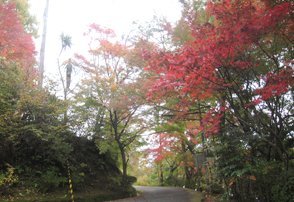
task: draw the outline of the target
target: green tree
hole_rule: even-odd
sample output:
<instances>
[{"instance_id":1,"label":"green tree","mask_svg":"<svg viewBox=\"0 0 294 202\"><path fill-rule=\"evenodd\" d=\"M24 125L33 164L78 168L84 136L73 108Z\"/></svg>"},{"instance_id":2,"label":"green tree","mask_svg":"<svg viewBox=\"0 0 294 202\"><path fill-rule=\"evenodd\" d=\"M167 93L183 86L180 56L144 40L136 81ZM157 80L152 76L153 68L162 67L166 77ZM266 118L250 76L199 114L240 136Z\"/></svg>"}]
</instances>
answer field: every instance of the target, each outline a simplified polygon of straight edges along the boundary
<instances>
[{"instance_id":1,"label":"green tree","mask_svg":"<svg viewBox=\"0 0 294 202\"><path fill-rule=\"evenodd\" d=\"M83 69L88 74L80 87L82 91L78 93L79 97L85 98L79 105L84 105L90 114L93 119L88 120L92 136L94 137L101 151L113 150L115 147L119 152L122 164L123 178L123 183L127 182L128 151L133 143L137 140L139 136L146 128L144 121L141 115L142 113L143 97L141 91L142 85L139 84L140 80L140 68L129 63L132 54L134 53L128 44L120 42L114 42L114 34L112 30L93 24L91 26L89 34L92 38L89 52L92 59L89 60L79 54L75 63Z\"/></svg>"}]
</instances>

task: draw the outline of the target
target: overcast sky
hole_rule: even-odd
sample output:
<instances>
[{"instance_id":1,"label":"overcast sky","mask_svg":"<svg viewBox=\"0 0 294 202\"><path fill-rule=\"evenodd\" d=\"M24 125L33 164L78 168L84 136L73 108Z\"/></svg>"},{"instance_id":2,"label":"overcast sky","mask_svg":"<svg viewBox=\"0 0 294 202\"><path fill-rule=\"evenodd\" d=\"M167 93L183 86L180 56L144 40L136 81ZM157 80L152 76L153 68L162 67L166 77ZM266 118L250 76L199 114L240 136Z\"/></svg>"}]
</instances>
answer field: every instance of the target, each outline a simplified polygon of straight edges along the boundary
<instances>
[{"instance_id":1,"label":"overcast sky","mask_svg":"<svg viewBox=\"0 0 294 202\"><path fill-rule=\"evenodd\" d=\"M60 34L64 33L72 36L72 42L73 44L72 51L77 52L82 48L81 44L84 43L82 37L83 32L86 30L88 25L92 23L96 23L113 29L119 34L128 33L134 21L140 23L151 20L154 15L166 17L169 21L174 22L179 19L181 11L181 6L178 0L50 0L48 20L45 65L45 72L48 76L53 77L53 73L57 71L57 66L56 62L60 49ZM31 8L31 13L36 16L40 26L39 34L41 37L42 19L46 0L29 0ZM36 50L40 51L40 37L36 42Z\"/></svg>"}]
</instances>

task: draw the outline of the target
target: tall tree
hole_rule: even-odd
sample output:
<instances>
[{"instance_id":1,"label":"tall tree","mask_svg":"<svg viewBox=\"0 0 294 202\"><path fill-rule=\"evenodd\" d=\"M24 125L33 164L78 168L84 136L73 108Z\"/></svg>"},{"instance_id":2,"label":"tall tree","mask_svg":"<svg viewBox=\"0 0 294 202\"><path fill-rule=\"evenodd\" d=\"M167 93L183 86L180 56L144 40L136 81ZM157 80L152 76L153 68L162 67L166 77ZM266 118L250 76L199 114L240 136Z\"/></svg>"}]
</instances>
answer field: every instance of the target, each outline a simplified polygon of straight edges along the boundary
<instances>
[{"instance_id":1,"label":"tall tree","mask_svg":"<svg viewBox=\"0 0 294 202\"><path fill-rule=\"evenodd\" d=\"M42 87L43 85L44 76L44 72L45 54L46 41L47 31L48 14L49 6L49 0L46 0L46 4L44 9L43 18L43 22L42 39L40 51L39 68L39 84L38 82L39 87Z\"/></svg>"},{"instance_id":2,"label":"tall tree","mask_svg":"<svg viewBox=\"0 0 294 202\"><path fill-rule=\"evenodd\" d=\"M72 43L71 41L71 37L62 33L60 37L61 41L61 48L59 56L57 60L58 70L62 87L63 93L63 98L65 102L66 106L64 114L64 124L67 124L68 120L68 96L70 92L70 87L72 79L73 64L72 63L71 58L67 59L63 62L61 64L61 56L64 51L68 48L71 48Z\"/></svg>"},{"instance_id":3,"label":"tall tree","mask_svg":"<svg viewBox=\"0 0 294 202\"><path fill-rule=\"evenodd\" d=\"M128 157L127 153L132 143L138 139L140 133L144 132L145 125L141 116L142 111L143 98L140 92L140 72L140 68L131 64L135 61L131 59L135 52L131 45L126 42L115 41L115 35L113 31L95 24L91 24L88 35L91 40L89 50L90 60L78 54L76 63L88 74L81 87L85 93L87 92L86 96L91 109L94 109L92 130L100 148L106 150L114 146L118 149L121 159L124 179L122 181L126 182L127 173Z\"/></svg>"}]
</instances>

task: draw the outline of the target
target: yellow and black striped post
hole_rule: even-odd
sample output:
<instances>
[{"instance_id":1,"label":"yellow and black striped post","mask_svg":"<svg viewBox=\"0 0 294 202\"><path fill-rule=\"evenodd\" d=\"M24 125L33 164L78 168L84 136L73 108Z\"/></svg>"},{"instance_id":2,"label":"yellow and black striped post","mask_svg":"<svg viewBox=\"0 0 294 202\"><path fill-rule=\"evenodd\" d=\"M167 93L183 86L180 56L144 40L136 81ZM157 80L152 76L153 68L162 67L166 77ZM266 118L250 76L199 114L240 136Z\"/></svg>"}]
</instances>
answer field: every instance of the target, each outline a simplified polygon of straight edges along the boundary
<instances>
[{"instance_id":1,"label":"yellow and black striped post","mask_svg":"<svg viewBox=\"0 0 294 202\"><path fill-rule=\"evenodd\" d=\"M69 191L71 198L71 202L74 202L74 198L73 187L71 176L70 167L69 168L69 163L67 160L68 175L69 190Z\"/></svg>"}]
</instances>

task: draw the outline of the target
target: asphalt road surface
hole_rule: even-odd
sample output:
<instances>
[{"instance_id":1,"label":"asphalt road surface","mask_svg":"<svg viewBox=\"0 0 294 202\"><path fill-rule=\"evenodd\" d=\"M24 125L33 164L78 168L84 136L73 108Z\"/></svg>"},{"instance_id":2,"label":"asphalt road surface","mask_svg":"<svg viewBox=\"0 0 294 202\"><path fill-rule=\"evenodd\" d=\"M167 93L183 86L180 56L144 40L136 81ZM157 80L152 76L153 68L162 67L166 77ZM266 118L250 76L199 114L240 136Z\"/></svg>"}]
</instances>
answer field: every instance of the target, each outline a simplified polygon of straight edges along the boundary
<instances>
[{"instance_id":1,"label":"asphalt road surface","mask_svg":"<svg viewBox=\"0 0 294 202\"><path fill-rule=\"evenodd\" d=\"M190 190L177 187L153 187L135 186L136 189L140 192L139 196L131 198L123 199L119 200L115 200L115 202L200 202L201 200L201 193Z\"/></svg>"}]
</instances>

